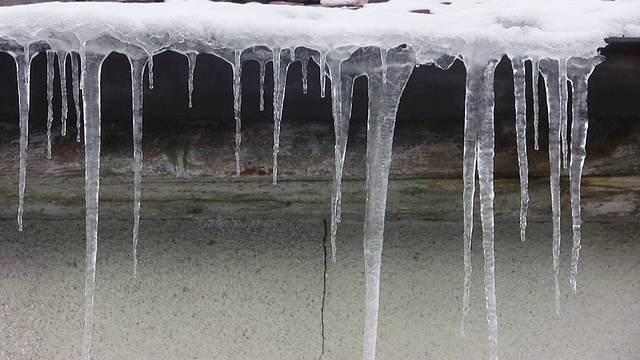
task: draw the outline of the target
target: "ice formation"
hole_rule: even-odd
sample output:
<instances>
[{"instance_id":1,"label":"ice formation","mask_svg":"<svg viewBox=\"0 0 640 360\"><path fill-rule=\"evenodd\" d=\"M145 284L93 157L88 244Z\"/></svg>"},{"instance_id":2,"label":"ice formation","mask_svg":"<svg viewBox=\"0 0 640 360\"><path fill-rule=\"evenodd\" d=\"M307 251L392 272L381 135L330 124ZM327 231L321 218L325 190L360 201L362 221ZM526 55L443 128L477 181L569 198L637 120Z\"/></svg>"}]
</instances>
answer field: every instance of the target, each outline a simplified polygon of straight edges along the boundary
<instances>
[{"instance_id":1,"label":"ice formation","mask_svg":"<svg viewBox=\"0 0 640 360\"><path fill-rule=\"evenodd\" d=\"M580 187L587 130L587 81L595 66L603 60L595 54L608 36L640 36L640 4L633 0L604 1L596 0L554 2L550 0L517 0L506 5L500 0L460 0L454 3L431 0L393 0L383 4L371 4L357 11L324 8L174 1L164 4L65 3L0 8L0 50L13 56L16 64L20 131L20 156L18 226L22 231L28 139L30 66L33 56L46 51L49 110L47 124L49 154L55 57L61 84L63 133L67 116L66 59L71 59L72 96L76 109L77 141L84 135L85 163L86 229L85 322L83 342L83 359L90 357L97 252L101 121L100 114L100 83L102 62L112 51L127 55L131 65L134 184L133 272L136 276L142 165L142 109L144 68L148 71L149 89L153 89L153 56L164 51L176 51L188 57L189 107L192 103L193 75L198 54L212 54L227 61L233 69L236 175L241 174L241 79L243 61L258 61L260 68L260 109L264 110L264 80L266 64L272 62L274 82L273 107L273 184L277 183L279 142L288 68L295 60L302 63L303 92L307 89L307 66L309 59L319 64L321 96L325 96L326 77L330 78L335 137L335 170L331 203L331 231L332 259L336 256L336 230L341 217L341 184L347 141L354 79L362 75L368 78L369 103L364 250L366 297L363 359L374 359L376 351L380 276L388 179L396 113L401 95L415 66L428 63L446 69L458 58L467 68L463 166L464 190L464 281L462 331L468 310L471 279L471 246L474 222L473 207L478 176L484 259L484 281L489 338L489 359L498 359L498 328L494 244L494 158L493 78L496 65L505 54L511 59L514 77L518 158L521 185L520 224L522 241L525 237L528 200L526 78L531 77L533 93L534 148L538 149L538 79L540 71L545 81L548 107L550 174L553 220L552 254L556 291L556 308L559 313L560 181L562 165L569 166L573 236L571 287L575 293L580 245ZM572 100L571 144L568 148L568 96ZM431 16L410 12L429 7ZM531 62L532 73L527 76L525 63Z\"/></svg>"}]
</instances>

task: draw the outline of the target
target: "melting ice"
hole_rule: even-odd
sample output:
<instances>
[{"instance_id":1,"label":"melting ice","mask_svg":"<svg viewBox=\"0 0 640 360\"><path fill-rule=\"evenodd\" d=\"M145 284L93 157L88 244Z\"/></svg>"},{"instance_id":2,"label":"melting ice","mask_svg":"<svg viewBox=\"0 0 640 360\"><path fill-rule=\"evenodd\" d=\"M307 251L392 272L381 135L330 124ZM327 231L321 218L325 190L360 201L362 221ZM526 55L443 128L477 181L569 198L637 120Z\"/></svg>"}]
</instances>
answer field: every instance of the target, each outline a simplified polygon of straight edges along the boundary
<instances>
[{"instance_id":1,"label":"melting ice","mask_svg":"<svg viewBox=\"0 0 640 360\"><path fill-rule=\"evenodd\" d=\"M131 64L134 184L133 275L137 275L137 251L141 193L143 106L143 73L147 68L149 89L153 89L153 56L164 51L175 51L187 55L189 106L192 106L193 78L198 54L211 54L228 62L233 69L236 176L241 173L241 79L243 61L258 61L260 68L260 110L264 110L264 76L268 62L273 68L273 184L277 184L280 133L288 69L295 60L302 63L303 92L307 92L307 64L311 60L320 66L321 97L325 96L326 77L330 79L335 138L335 169L330 207L332 260L336 260L336 235L341 216L341 183L346 151L354 80L362 75L368 77L369 113L367 132L367 166L364 247L366 300L363 359L374 359L376 353L380 276L388 179L396 115L401 96L415 65L430 64L446 69L458 58L467 68L463 161L464 275L461 334L470 305L474 194L479 190L485 290L490 359L498 359L498 328L494 244L494 101L493 80L496 63L507 54L513 67L516 114L515 123L521 191L520 214L521 240L525 240L528 208L527 112L532 112L534 149L538 150L538 78L542 75L546 88L549 128L549 150L553 227L551 246L555 285L556 311L560 311L559 257L560 245L560 177L562 169L569 167L573 240L570 285L576 292L581 233L580 188L587 131L587 87L589 76L601 59L596 52L607 36L640 36L640 4L632 0L609 2L595 0L562 2L521 0L511 2L509 9L499 0L444 2L432 0L393 0L383 4L372 4L356 11L337 9L193 2L176 2L165 4L48 4L0 8L0 50L13 56L16 64L20 133L20 152L18 226L22 231L28 142L30 63L36 54L46 52L48 113L47 122L47 156L51 155L52 92L57 59L62 92L62 135L66 135L67 104L66 61L71 61L71 94L76 110L77 141L84 135L86 221L85 322L83 342L83 359L90 357L97 248L101 124L100 103L101 64L112 51L126 54ZM532 84L534 109L526 109L525 92L527 80ZM411 10L430 8L431 15L413 14ZM567 115L569 98L573 107L570 129ZM526 64L530 62L532 71L527 75Z\"/></svg>"}]
</instances>

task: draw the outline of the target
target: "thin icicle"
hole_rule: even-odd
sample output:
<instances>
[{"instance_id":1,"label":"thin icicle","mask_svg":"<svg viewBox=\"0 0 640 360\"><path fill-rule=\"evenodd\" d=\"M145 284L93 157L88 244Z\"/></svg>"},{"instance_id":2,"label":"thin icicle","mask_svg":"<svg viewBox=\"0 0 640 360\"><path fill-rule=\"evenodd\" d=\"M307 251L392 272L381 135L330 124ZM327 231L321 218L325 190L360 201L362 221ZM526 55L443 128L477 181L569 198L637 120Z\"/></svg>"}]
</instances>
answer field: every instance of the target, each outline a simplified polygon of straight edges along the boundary
<instances>
[{"instance_id":1,"label":"thin icicle","mask_svg":"<svg viewBox=\"0 0 640 360\"><path fill-rule=\"evenodd\" d=\"M197 60L197 53L193 52L187 52L186 54L188 61L188 105L191 109L193 105L192 99L192 95L194 86L194 73Z\"/></svg>"},{"instance_id":2,"label":"thin icicle","mask_svg":"<svg viewBox=\"0 0 640 360\"><path fill-rule=\"evenodd\" d=\"M260 79L260 100L259 107L260 111L264 111L264 93L265 79L266 65L266 61L261 60L259 61L260 71L260 75L259 73Z\"/></svg>"},{"instance_id":3,"label":"thin icicle","mask_svg":"<svg viewBox=\"0 0 640 360\"><path fill-rule=\"evenodd\" d=\"M133 270L133 278L137 277L138 262L137 259L137 251L139 230L141 201L141 177L143 165L142 139L143 133L143 124L142 120L143 114L143 81L145 64L147 63L147 58L130 58L132 89L132 115L133 137L134 176L134 218L132 244Z\"/></svg>"},{"instance_id":4,"label":"thin icicle","mask_svg":"<svg viewBox=\"0 0 640 360\"><path fill-rule=\"evenodd\" d=\"M326 80L326 59L327 53L326 51L322 51L320 55L319 67L320 73L320 94L321 98L325 98Z\"/></svg>"},{"instance_id":5,"label":"thin icicle","mask_svg":"<svg viewBox=\"0 0 640 360\"><path fill-rule=\"evenodd\" d=\"M148 83L149 89L153 89L154 87L154 82L153 67L154 69L153 55L149 55L148 59L148 63L147 67L148 71Z\"/></svg>"},{"instance_id":6,"label":"thin icicle","mask_svg":"<svg viewBox=\"0 0 640 360\"><path fill-rule=\"evenodd\" d=\"M581 247L581 209L580 205L581 193L581 182L582 172L586 156L586 142L588 126L588 106L587 102L588 86L588 80L595 67L605 59L601 56L597 56L589 59L577 58L571 58L568 63L568 75L572 85L573 94L572 99L571 153L570 176L571 207L572 211L573 244L570 282L573 293L577 292L578 259Z\"/></svg>"},{"instance_id":7,"label":"thin icicle","mask_svg":"<svg viewBox=\"0 0 640 360\"><path fill-rule=\"evenodd\" d=\"M532 86L533 108L534 136L534 150L539 150L539 133L538 129L539 125L539 92L538 94L539 86L539 59L531 59L532 69Z\"/></svg>"},{"instance_id":8,"label":"thin icicle","mask_svg":"<svg viewBox=\"0 0 640 360\"><path fill-rule=\"evenodd\" d=\"M100 72L105 55L87 53L83 60L82 93L85 118L84 125L85 171L86 219L86 258L85 287L85 319L82 358L86 360L90 359L90 353L93 319L94 319L93 310L95 290L95 284L98 230L98 209L99 187L100 157Z\"/></svg>"},{"instance_id":9,"label":"thin icicle","mask_svg":"<svg viewBox=\"0 0 640 360\"><path fill-rule=\"evenodd\" d=\"M67 127L68 109L67 81L66 78L66 61L67 53L63 51L59 51L57 54L58 59L59 71L59 76L61 92L61 136L66 136Z\"/></svg>"},{"instance_id":10,"label":"thin icicle","mask_svg":"<svg viewBox=\"0 0 640 360\"><path fill-rule=\"evenodd\" d=\"M470 57L465 57L465 64L467 68L467 77L465 110L464 179L465 183L464 188L465 234L464 238L465 286L463 297L463 316L461 324L461 331L464 336L464 321L469 308L469 301L471 266L471 239L473 223L473 204L475 185L475 175L473 171L477 170L480 188L480 198L484 261L484 279L489 339L489 348L490 360L498 359L498 329L495 281L494 222L493 202L494 198L494 156L495 152L494 111L494 94L493 90L494 74L498 61L491 59L477 59L474 63Z\"/></svg>"},{"instance_id":11,"label":"thin icicle","mask_svg":"<svg viewBox=\"0 0 640 360\"><path fill-rule=\"evenodd\" d=\"M527 120L526 115L526 98L525 94L526 88L525 59L521 57L515 57L512 62L514 81L516 119L515 123L516 131L517 149L521 190L520 224L521 236L521 242L526 240L527 215L529 204L528 181L528 167L526 133Z\"/></svg>"},{"instance_id":12,"label":"thin icicle","mask_svg":"<svg viewBox=\"0 0 640 360\"><path fill-rule=\"evenodd\" d=\"M366 284L366 295L364 345L363 360L375 360L377 336L381 258L382 254L388 180L396 115L401 95L416 64L415 54L412 50L394 49L389 53L388 64L387 83L383 81L380 63L371 64L375 66L368 75L369 81L369 114L367 130L367 163L366 200L364 230L364 253ZM363 58L373 59L377 54L364 54ZM364 62L362 58L358 60Z\"/></svg>"},{"instance_id":13,"label":"thin icicle","mask_svg":"<svg viewBox=\"0 0 640 360\"><path fill-rule=\"evenodd\" d=\"M53 121L53 88L54 76L55 52L51 50L48 50L45 52L46 56L46 62L47 74L46 78L47 94L47 104L48 102L47 111L47 159L51 159L51 152L52 144L51 133L51 129Z\"/></svg>"},{"instance_id":14,"label":"thin icicle","mask_svg":"<svg viewBox=\"0 0 640 360\"><path fill-rule=\"evenodd\" d=\"M559 60L543 59L540 62L540 70L544 77L545 83L547 87L547 102L549 125L549 149L550 171L550 181L552 205L553 223L553 240L552 247L555 290L555 297L556 315L560 315L559 262L561 239L561 218L560 195L561 155L561 106Z\"/></svg>"},{"instance_id":15,"label":"thin icicle","mask_svg":"<svg viewBox=\"0 0 640 360\"><path fill-rule=\"evenodd\" d=\"M387 83L387 68L386 61L388 52L388 48L387 50L380 48L381 65L382 71L382 79L383 83Z\"/></svg>"},{"instance_id":16,"label":"thin icicle","mask_svg":"<svg viewBox=\"0 0 640 360\"><path fill-rule=\"evenodd\" d=\"M24 202L26 178L27 149L28 147L28 127L30 99L30 59L24 53L14 54L16 66L18 87L19 117L20 137L19 141L20 145L19 174L19 203L17 213L18 230L23 232L23 222Z\"/></svg>"},{"instance_id":17,"label":"thin icicle","mask_svg":"<svg viewBox=\"0 0 640 360\"><path fill-rule=\"evenodd\" d=\"M280 66L281 48L273 48L273 75L274 83L273 106L274 116L273 114L274 122L274 131L273 160L273 185L277 184L277 157L279 150L280 127L281 123L281 104L279 101L279 90L282 85L280 83Z\"/></svg>"},{"instance_id":18,"label":"thin icicle","mask_svg":"<svg viewBox=\"0 0 640 360\"><path fill-rule=\"evenodd\" d=\"M307 95L308 89L308 64L309 58L304 56L301 60L302 72L302 88L303 94Z\"/></svg>"},{"instance_id":19,"label":"thin icicle","mask_svg":"<svg viewBox=\"0 0 640 360\"><path fill-rule=\"evenodd\" d=\"M280 147L280 129L285 95L287 74L288 68L291 62L291 57L290 52L281 50L280 48L273 48L273 71L274 85L273 102L274 134L273 157L273 185L277 184L278 174L278 165L277 160Z\"/></svg>"},{"instance_id":20,"label":"thin icicle","mask_svg":"<svg viewBox=\"0 0 640 360\"><path fill-rule=\"evenodd\" d=\"M464 132L463 157L463 202L464 228L463 239L464 259L463 257L465 275L464 278L463 303L463 312L461 322L461 335L465 338L465 323L466 317L470 308L470 294L472 269L471 248L473 235L474 217L474 204L476 184L477 150L477 125L476 121L472 121L465 118ZM469 90L465 93L469 96Z\"/></svg>"},{"instance_id":21,"label":"thin icicle","mask_svg":"<svg viewBox=\"0 0 640 360\"><path fill-rule=\"evenodd\" d=\"M567 154L568 152L567 132L568 126L568 106L567 63L567 59L559 59L559 83L560 95L561 117L560 122L561 130L562 152L562 165L565 170L568 166Z\"/></svg>"},{"instance_id":22,"label":"thin icicle","mask_svg":"<svg viewBox=\"0 0 640 360\"><path fill-rule=\"evenodd\" d=\"M240 176L241 170L240 153L241 139L241 101L242 97L241 82L241 76L242 66L241 57L242 51L236 50L234 55L233 76L234 111L235 125L235 148L236 170L236 176Z\"/></svg>"},{"instance_id":23,"label":"thin icicle","mask_svg":"<svg viewBox=\"0 0 640 360\"><path fill-rule=\"evenodd\" d=\"M301 60L302 86L303 94L308 94L308 68L309 60L312 59L317 63L321 63L320 62L321 53L317 50L311 49L304 47L299 47L296 49L297 55L297 59Z\"/></svg>"},{"instance_id":24,"label":"thin icicle","mask_svg":"<svg viewBox=\"0 0 640 360\"><path fill-rule=\"evenodd\" d=\"M289 49L290 58L292 62L293 62L297 60L296 55L296 46L290 46Z\"/></svg>"},{"instance_id":25,"label":"thin icicle","mask_svg":"<svg viewBox=\"0 0 640 360\"><path fill-rule=\"evenodd\" d=\"M80 143L82 134L81 131L82 126L81 115L81 106L79 76L79 56L77 55L71 54L70 59L71 59L72 75L72 85L73 97L75 105L76 115L76 129L77 133L76 137L76 141Z\"/></svg>"},{"instance_id":26,"label":"thin icicle","mask_svg":"<svg viewBox=\"0 0 640 360\"><path fill-rule=\"evenodd\" d=\"M336 243L337 227L341 220L341 183L345 158L351 110L354 74L344 74L341 68L341 64L351 56L351 52L342 53L335 51L329 54L329 65L331 81L332 101L332 110L334 121L335 145L334 149L335 155L335 169L333 183L331 210L331 247L332 261L336 262Z\"/></svg>"}]
</instances>

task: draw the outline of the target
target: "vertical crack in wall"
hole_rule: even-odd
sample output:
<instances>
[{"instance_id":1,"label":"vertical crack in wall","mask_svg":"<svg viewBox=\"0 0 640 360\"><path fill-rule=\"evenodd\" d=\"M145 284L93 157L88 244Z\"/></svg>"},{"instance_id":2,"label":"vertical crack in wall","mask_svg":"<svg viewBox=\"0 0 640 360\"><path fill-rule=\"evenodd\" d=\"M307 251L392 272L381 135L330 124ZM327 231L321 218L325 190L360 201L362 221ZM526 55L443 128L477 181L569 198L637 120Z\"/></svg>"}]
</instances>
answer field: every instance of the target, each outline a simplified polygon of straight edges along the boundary
<instances>
[{"instance_id":1,"label":"vertical crack in wall","mask_svg":"<svg viewBox=\"0 0 640 360\"><path fill-rule=\"evenodd\" d=\"M326 295L327 285L327 236L328 232L327 223L327 219L324 219L324 225L323 248L323 288L322 292L321 315L321 333L322 339L321 348L321 352L317 360L321 360L325 352L325 320L324 315Z\"/></svg>"}]
</instances>

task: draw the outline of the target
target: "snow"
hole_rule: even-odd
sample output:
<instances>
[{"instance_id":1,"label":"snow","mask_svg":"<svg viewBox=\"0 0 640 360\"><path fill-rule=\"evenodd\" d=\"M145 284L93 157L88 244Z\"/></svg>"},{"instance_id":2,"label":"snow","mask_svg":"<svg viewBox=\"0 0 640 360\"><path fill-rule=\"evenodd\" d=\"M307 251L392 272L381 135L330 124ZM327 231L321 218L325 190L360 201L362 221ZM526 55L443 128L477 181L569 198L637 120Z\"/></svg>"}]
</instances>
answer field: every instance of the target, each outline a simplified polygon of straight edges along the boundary
<instances>
[{"instance_id":1,"label":"snow","mask_svg":"<svg viewBox=\"0 0 640 360\"><path fill-rule=\"evenodd\" d=\"M531 55L561 57L593 55L597 48L605 45L603 40L609 36L638 36L640 17L639 4L633 0L609 2L600 0L574 1L512 1L507 5L501 0L474 1L462 0L446 5L434 0L397 0L386 3L365 5L361 10L352 10L312 7L289 7L252 3L243 5L197 1L156 4L84 3L49 3L2 8L0 33L7 34L18 28L24 29L33 35L42 29L66 30L77 35L77 41L83 42L106 31L137 42L146 42L146 49L151 53L160 51L171 43L179 43L189 39L195 44L220 48L246 48L252 45L277 46L284 49L302 44L313 49L328 49L347 45L393 47L397 46L398 39L417 48L439 43L452 53L459 53L468 45L490 43L495 53L518 53ZM408 11L429 8L432 14L416 14ZM150 38L151 33L164 36Z\"/></svg>"},{"instance_id":2,"label":"snow","mask_svg":"<svg viewBox=\"0 0 640 360\"><path fill-rule=\"evenodd\" d=\"M141 196L143 72L148 69L149 89L153 89L153 55L169 50L187 55L189 103L192 107L193 77L198 53L209 53L226 60L233 68L236 176L241 173L241 70L243 61L254 60L260 64L260 110L264 110L264 80L266 63L272 61L274 71L273 122L273 183L277 185L280 133L288 68L295 60L303 63L303 90L307 90L307 64L310 58L320 66L321 97L325 95L326 76L331 79L332 110L335 130L335 170L331 203L331 232L332 260L336 259L336 235L341 216L341 183L346 151L354 79L367 75L369 87L369 115L367 129L367 197L364 226L364 254L366 281L366 302L363 359L375 359L376 348L381 264L388 179L396 113L402 92L415 66L430 63L446 70L457 59L462 59L467 69L463 167L464 241L464 281L462 331L468 310L471 279L471 244L473 237L473 207L478 176L484 262L484 282L489 339L489 359L498 359L498 333L494 241L494 103L493 80L495 68L502 55L509 55L513 64L516 99L516 126L521 185L520 238L525 239L528 200L526 139L525 62L531 61L534 96L534 147L538 149L538 69L545 79L549 120L549 148L553 227L552 250L557 314L560 310L559 258L560 246L560 174L569 165L573 236L571 287L576 291L581 225L580 188L587 130L587 81L592 70L602 59L595 54L609 36L640 37L640 3L633 0L604 1L500 0L460 0L449 3L432 0L393 0L386 3L365 5L359 10L316 7L215 3L204 1L169 1L164 4L79 3L51 3L0 8L0 50L11 54L16 61L20 116L20 159L18 225L22 230L27 161L30 65L35 54L47 51L49 105L52 101L53 63L58 56L61 83L66 84L65 63L68 54L71 58L73 99L76 107L77 140L84 133L85 159L86 227L85 323L82 358L90 358L97 247L100 156L100 74L103 60L113 51L127 55L131 63L134 142L134 217L133 240L134 277L137 272L137 251ZM569 95L573 104L570 153L567 140ZM81 131L79 89L81 88L85 131ZM67 104L63 100L62 119L66 120ZM50 106L48 130L52 119Z\"/></svg>"}]
</instances>

